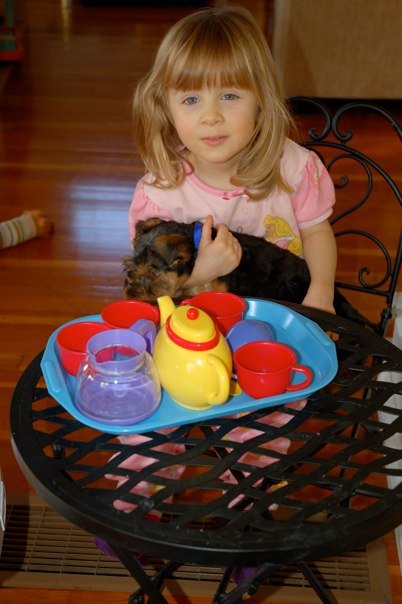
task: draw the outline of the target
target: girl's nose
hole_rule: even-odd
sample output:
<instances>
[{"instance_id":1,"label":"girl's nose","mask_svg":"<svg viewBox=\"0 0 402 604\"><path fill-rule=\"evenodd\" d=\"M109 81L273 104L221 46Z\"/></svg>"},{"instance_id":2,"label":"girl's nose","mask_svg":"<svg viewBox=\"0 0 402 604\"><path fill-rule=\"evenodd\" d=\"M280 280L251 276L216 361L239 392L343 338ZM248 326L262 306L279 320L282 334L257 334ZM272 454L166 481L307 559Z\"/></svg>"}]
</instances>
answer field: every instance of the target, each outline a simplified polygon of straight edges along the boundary
<instances>
[{"instance_id":1,"label":"girl's nose","mask_svg":"<svg viewBox=\"0 0 402 604\"><path fill-rule=\"evenodd\" d=\"M219 104L214 102L212 102L205 105L204 110L201 117L202 123L209 125L214 125L222 121L223 119L222 113L220 109Z\"/></svg>"}]
</instances>

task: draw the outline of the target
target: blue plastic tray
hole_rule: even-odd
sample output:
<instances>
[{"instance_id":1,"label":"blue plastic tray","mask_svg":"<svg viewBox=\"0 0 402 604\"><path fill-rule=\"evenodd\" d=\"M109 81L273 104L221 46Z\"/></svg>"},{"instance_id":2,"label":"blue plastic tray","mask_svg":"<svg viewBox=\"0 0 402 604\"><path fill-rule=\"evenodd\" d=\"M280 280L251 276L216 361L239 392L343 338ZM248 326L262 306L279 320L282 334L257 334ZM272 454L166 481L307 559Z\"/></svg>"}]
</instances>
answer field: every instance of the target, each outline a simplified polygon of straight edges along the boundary
<instances>
[{"instance_id":1,"label":"blue plastic tray","mask_svg":"<svg viewBox=\"0 0 402 604\"><path fill-rule=\"evenodd\" d=\"M312 321L280 304L257 299L246 298L248 308L244 318L253 318L265 321L274 329L276 340L292 346L298 357L298 362L307 365L312 369L314 377L310 386L297 392L288 392L280 395L259 399L254 399L243 393L239 395L230 397L226 403L201 411L193 411L176 404L164 390L162 395L161 404L156 412L141 422L125 426L105 424L88 418L77 409L74 403L75 378L66 373L60 364L55 340L57 332L65 325L60 326L49 338L42 360L41 366L49 394L56 400L74 417L86 425L104 432L114 434L123 434L142 433L167 427L192 423L202 419L209 419L221 416L268 407L276 406L298 400L310 395L330 382L337 372L337 361L335 345L320 327ZM101 321L100 315L79 318L69 323L84 321ZM295 382L302 378L296 375Z\"/></svg>"}]
</instances>

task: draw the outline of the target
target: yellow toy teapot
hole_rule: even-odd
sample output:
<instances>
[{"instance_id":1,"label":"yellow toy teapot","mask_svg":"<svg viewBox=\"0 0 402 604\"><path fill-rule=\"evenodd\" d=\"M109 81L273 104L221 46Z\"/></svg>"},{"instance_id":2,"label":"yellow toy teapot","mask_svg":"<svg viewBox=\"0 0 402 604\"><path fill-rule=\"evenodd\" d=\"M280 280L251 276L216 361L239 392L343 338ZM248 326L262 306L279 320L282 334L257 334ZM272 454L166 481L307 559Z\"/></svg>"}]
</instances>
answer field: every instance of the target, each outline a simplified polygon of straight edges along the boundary
<instances>
[{"instance_id":1,"label":"yellow toy teapot","mask_svg":"<svg viewBox=\"0 0 402 604\"><path fill-rule=\"evenodd\" d=\"M230 350L225 339L209 315L203 311L192 306L180 306L176 308L172 300L168 295L158 298L161 320L161 326L154 343L153 357L159 373L161 384L174 401L187 408L197 410L207 409L211 406L224 403L228 399L232 369L232 359Z\"/></svg>"}]
</instances>

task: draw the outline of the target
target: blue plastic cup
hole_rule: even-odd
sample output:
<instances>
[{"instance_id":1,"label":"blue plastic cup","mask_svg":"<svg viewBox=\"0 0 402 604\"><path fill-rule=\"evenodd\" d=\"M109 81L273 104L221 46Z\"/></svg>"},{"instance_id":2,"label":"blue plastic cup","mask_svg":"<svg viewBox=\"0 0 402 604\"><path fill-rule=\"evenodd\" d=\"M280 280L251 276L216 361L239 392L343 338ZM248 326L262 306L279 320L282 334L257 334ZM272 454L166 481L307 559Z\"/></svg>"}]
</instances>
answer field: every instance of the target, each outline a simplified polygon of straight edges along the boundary
<instances>
[{"instance_id":1,"label":"blue plastic cup","mask_svg":"<svg viewBox=\"0 0 402 604\"><path fill-rule=\"evenodd\" d=\"M257 319L244 319L233 325L226 335L226 339L231 350L232 354L241 346L249 342L262 341L274 341L275 337L273 329L265 322Z\"/></svg>"}]
</instances>

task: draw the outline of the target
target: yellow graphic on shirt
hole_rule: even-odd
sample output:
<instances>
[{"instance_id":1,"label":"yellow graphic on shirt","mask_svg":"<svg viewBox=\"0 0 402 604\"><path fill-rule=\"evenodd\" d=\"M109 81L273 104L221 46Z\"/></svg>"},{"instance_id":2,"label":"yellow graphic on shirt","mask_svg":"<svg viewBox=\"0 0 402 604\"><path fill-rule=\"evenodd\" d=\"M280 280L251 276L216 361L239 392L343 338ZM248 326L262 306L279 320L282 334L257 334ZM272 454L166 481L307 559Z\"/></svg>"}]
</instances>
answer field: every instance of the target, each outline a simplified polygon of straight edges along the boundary
<instances>
[{"instance_id":1,"label":"yellow graphic on shirt","mask_svg":"<svg viewBox=\"0 0 402 604\"><path fill-rule=\"evenodd\" d=\"M267 215L263 223L266 230L265 238L269 241L283 248L287 249L296 255L301 257L302 251L302 245L301 238L293 232L288 223L283 218Z\"/></svg>"}]
</instances>

